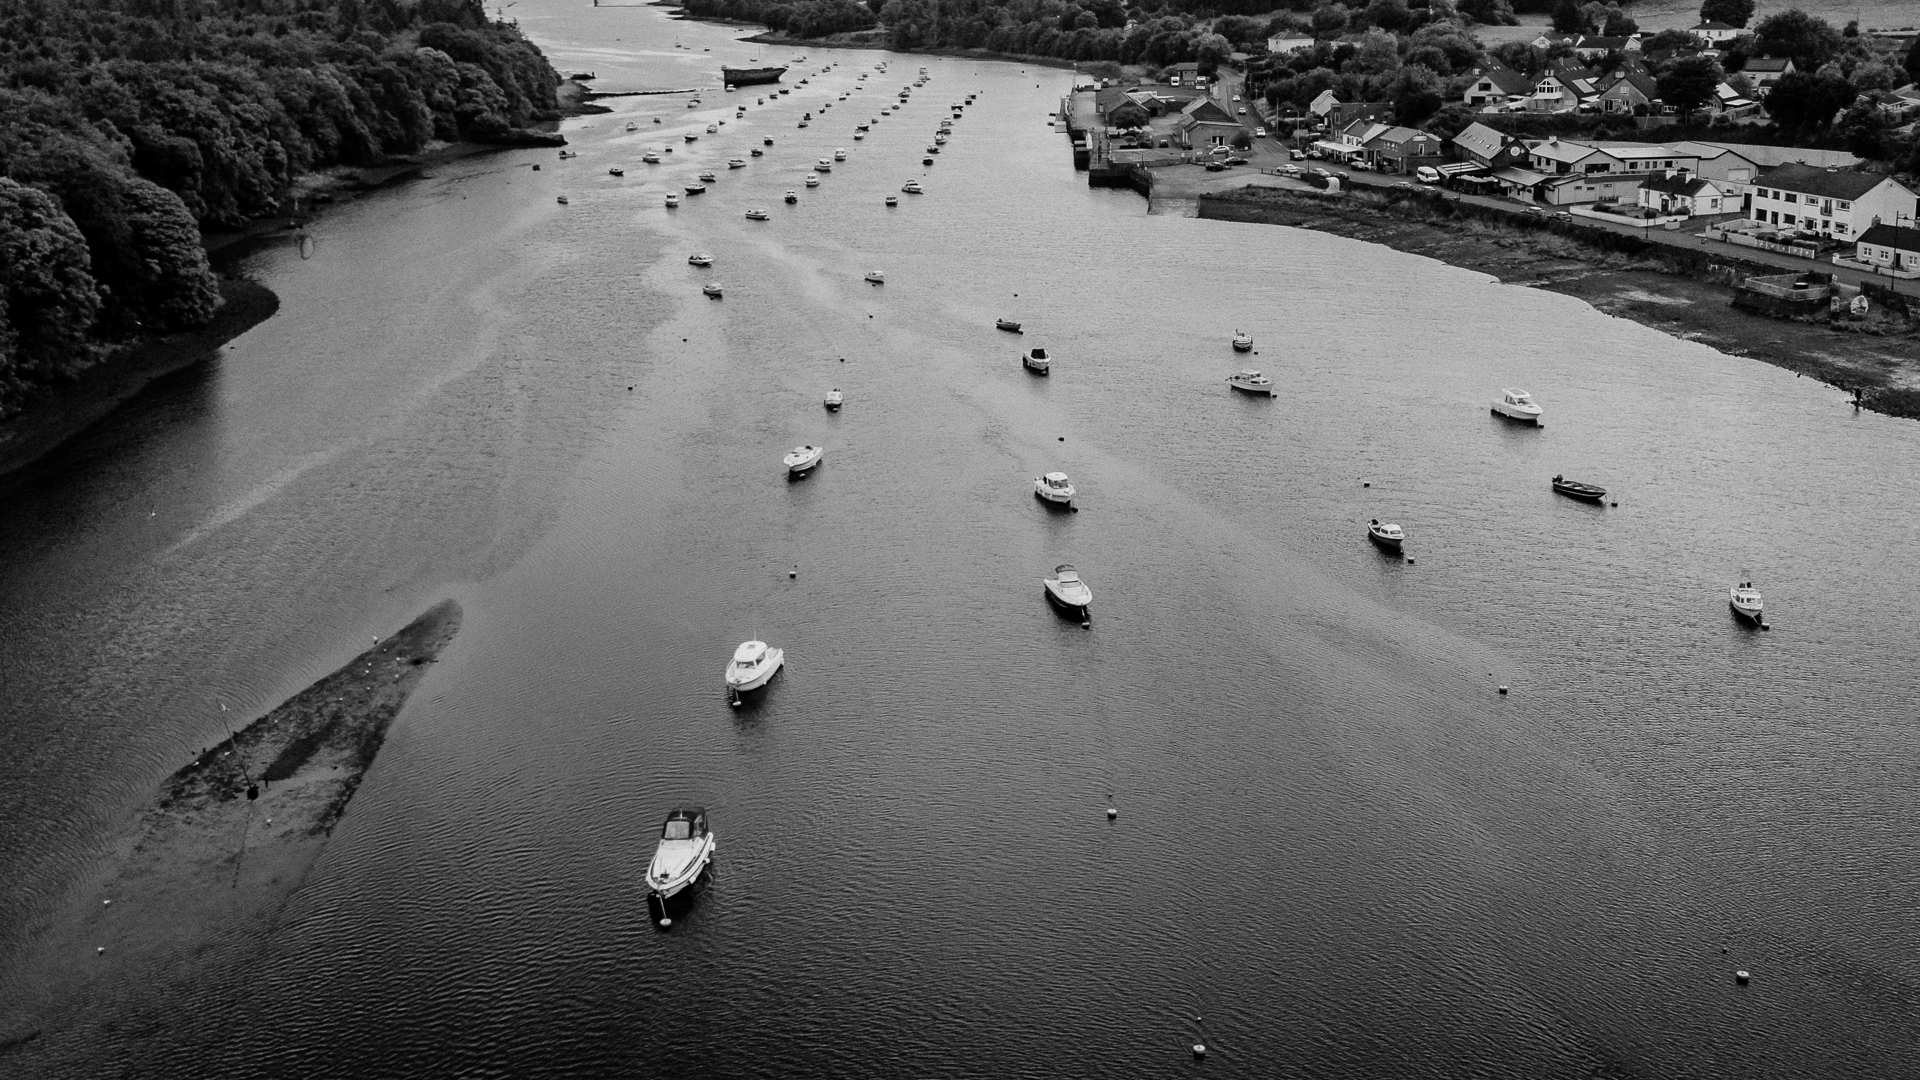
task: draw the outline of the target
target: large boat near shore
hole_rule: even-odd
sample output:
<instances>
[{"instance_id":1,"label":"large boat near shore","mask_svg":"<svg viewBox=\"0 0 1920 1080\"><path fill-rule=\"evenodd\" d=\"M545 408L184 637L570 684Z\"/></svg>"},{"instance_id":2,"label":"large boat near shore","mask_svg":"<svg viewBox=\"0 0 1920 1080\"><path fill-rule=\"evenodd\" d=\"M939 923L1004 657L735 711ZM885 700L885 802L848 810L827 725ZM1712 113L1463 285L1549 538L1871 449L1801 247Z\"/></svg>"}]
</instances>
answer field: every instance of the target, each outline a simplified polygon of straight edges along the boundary
<instances>
[{"instance_id":1,"label":"large boat near shore","mask_svg":"<svg viewBox=\"0 0 1920 1080\"><path fill-rule=\"evenodd\" d=\"M734 68L722 66L723 85L730 86L753 85L778 82L788 68L784 66L768 67Z\"/></svg>"}]
</instances>

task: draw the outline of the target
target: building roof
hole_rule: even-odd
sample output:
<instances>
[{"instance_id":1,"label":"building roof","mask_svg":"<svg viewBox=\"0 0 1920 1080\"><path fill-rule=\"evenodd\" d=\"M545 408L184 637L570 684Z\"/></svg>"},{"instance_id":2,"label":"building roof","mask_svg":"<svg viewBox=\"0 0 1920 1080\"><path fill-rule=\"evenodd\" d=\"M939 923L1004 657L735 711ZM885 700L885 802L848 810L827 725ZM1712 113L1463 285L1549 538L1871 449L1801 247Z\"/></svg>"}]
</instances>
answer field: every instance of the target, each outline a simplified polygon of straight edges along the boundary
<instances>
[{"instance_id":1,"label":"building roof","mask_svg":"<svg viewBox=\"0 0 1920 1080\"><path fill-rule=\"evenodd\" d=\"M1620 160L1625 161L1631 160L1640 161L1669 158L1683 158L1692 156L1670 146L1635 143L1620 143L1600 142L1595 145Z\"/></svg>"},{"instance_id":2,"label":"building roof","mask_svg":"<svg viewBox=\"0 0 1920 1080\"><path fill-rule=\"evenodd\" d=\"M1676 171L1670 174L1651 176L1640 184L1641 189L1672 195L1691 197L1708 190L1718 193L1717 187L1710 181L1684 171Z\"/></svg>"},{"instance_id":3,"label":"building roof","mask_svg":"<svg viewBox=\"0 0 1920 1080\"><path fill-rule=\"evenodd\" d=\"M1749 58L1742 69L1746 72L1773 73L1784 73L1791 63L1791 58Z\"/></svg>"},{"instance_id":4,"label":"building roof","mask_svg":"<svg viewBox=\"0 0 1920 1080\"><path fill-rule=\"evenodd\" d=\"M1493 65L1475 77L1476 83L1483 80L1491 81L1496 89L1510 96L1520 96L1529 93L1532 87L1532 81L1522 74L1502 65Z\"/></svg>"},{"instance_id":5,"label":"building roof","mask_svg":"<svg viewBox=\"0 0 1920 1080\"><path fill-rule=\"evenodd\" d=\"M1182 121L1195 124L1202 123L1221 123L1239 126L1231 114L1218 104L1209 98L1196 98L1185 106L1181 111L1180 117Z\"/></svg>"},{"instance_id":6,"label":"building roof","mask_svg":"<svg viewBox=\"0 0 1920 1080\"><path fill-rule=\"evenodd\" d=\"M1456 146L1483 158L1492 159L1507 145L1508 137L1499 131L1481 123L1475 122L1454 136L1453 142Z\"/></svg>"},{"instance_id":7,"label":"building roof","mask_svg":"<svg viewBox=\"0 0 1920 1080\"><path fill-rule=\"evenodd\" d=\"M1856 243L1878 245L1909 252L1920 252L1920 230L1910 225L1897 228L1892 225L1882 223L1874 225L1856 237Z\"/></svg>"},{"instance_id":8,"label":"building roof","mask_svg":"<svg viewBox=\"0 0 1920 1080\"><path fill-rule=\"evenodd\" d=\"M1618 51L1625 50L1632 39L1626 36L1609 37L1605 36L1582 37L1576 48L1580 50L1595 50Z\"/></svg>"},{"instance_id":9,"label":"building roof","mask_svg":"<svg viewBox=\"0 0 1920 1080\"><path fill-rule=\"evenodd\" d=\"M1569 164L1576 163L1602 151L1597 147L1586 144L1553 138L1533 145L1530 149L1531 154L1557 162Z\"/></svg>"},{"instance_id":10,"label":"building roof","mask_svg":"<svg viewBox=\"0 0 1920 1080\"><path fill-rule=\"evenodd\" d=\"M1655 80L1636 67L1625 70L1616 78L1607 83L1602 93L1610 93L1622 84L1626 84L1648 100L1658 99L1659 94Z\"/></svg>"},{"instance_id":11,"label":"building roof","mask_svg":"<svg viewBox=\"0 0 1920 1080\"><path fill-rule=\"evenodd\" d=\"M1755 180L1756 184L1824 198L1833 198L1851 201L1892 179L1885 175L1819 167L1794 163L1779 165L1760 174Z\"/></svg>"},{"instance_id":12,"label":"building roof","mask_svg":"<svg viewBox=\"0 0 1920 1080\"><path fill-rule=\"evenodd\" d=\"M1732 155L1751 164L1757 164L1752 158L1731 146L1693 141L1681 141L1669 145L1679 155L1697 158L1702 161L1712 161L1728 155Z\"/></svg>"},{"instance_id":13,"label":"building roof","mask_svg":"<svg viewBox=\"0 0 1920 1080\"><path fill-rule=\"evenodd\" d=\"M1697 31L1733 31L1739 29L1726 23L1718 21L1703 21L1689 29Z\"/></svg>"},{"instance_id":14,"label":"building roof","mask_svg":"<svg viewBox=\"0 0 1920 1080\"><path fill-rule=\"evenodd\" d=\"M1197 62L1182 62L1167 66L1169 70L1184 72L1189 71L1197 72L1199 66Z\"/></svg>"},{"instance_id":15,"label":"building roof","mask_svg":"<svg viewBox=\"0 0 1920 1080\"><path fill-rule=\"evenodd\" d=\"M1112 86L1096 91L1095 96L1096 107L1100 112L1105 112L1126 101L1133 100L1130 96L1136 88Z\"/></svg>"},{"instance_id":16,"label":"building roof","mask_svg":"<svg viewBox=\"0 0 1920 1080\"><path fill-rule=\"evenodd\" d=\"M1390 125L1383 124L1368 118L1361 118L1354 121L1341 130L1341 137L1350 143L1365 145L1390 129Z\"/></svg>"},{"instance_id":17,"label":"building roof","mask_svg":"<svg viewBox=\"0 0 1920 1080\"><path fill-rule=\"evenodd\" d=\"M1398 146L1417 139L1430 136L1425 131L1403 126L1383 126L1384 130L1370 134L1364 141L1370 146L1377 142L1394 146Z\"/></svg>"}]
</instances>

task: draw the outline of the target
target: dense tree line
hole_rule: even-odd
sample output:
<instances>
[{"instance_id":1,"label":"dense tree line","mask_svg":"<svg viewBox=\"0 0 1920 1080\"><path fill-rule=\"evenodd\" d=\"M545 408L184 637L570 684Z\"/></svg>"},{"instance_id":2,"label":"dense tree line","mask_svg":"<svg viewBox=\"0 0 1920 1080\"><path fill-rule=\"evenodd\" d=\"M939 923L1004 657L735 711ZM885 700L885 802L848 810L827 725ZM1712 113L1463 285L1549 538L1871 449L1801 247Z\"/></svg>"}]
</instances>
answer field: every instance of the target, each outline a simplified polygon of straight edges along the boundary
<instances>
[{"instance_id":1,"label":"dense tree line","mask_svg":"<svg viewBox=\"0 0 1920 1080\"><path fill-rule=\"evenodd\" d=\"M234 226L278 210L289 183L302 174L337 164L367 164L421 150L434 140L489 139L557 114L556 76L539 51L512 27L487 21L479 0L0 0L0 418L15 412L36 389L87 368L112 344L134 335L204 325L216 312L220 296L198 238L200 225Z\"/></svg>"}]
</instances>

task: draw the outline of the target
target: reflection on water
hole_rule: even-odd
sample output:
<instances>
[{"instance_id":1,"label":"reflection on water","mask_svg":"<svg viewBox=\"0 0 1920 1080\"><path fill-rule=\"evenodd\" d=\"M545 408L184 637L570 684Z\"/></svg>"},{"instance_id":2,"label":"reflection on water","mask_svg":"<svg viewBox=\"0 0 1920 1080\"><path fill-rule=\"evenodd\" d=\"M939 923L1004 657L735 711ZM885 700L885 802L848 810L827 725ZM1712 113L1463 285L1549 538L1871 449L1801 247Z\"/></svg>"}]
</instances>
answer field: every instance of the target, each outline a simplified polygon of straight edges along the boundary
<instances>
[{"instance_id":1,"label":"reflection on water","mask_svg":"<svg viewBox=\"0 0 1920 1080\"><path fill-rule=\"evenodd\" d=\"M9 482L0 554L9 757L0 764L0 870L10 945L162 775L219 736L219 705L253 716L449 593L468 615L280 924L141 988L104 990L95 1018L31 1043L16 1060L82 1076L110 1059L151 1075L299 1072L719 1075L1143 1075L1190 1067L1186 1046L1205 1041L1210 1071L1368 1076L1814 1075L1839 1043L1877 1075L1901 1073L1910 1041L1910 716L1916 427L1845 410L1833 392L1550 296L1331 236L1152 215L1132 193L1087 190L1045 122L1065 73L914 56L849 90L885 53L811 51L809 87L732 122L726 100L615 99L616 114L570 122L578 160L520 151L464 162L316 221L314 258L276 248L251 264L284 305L204 372L147 398L30 479ZM647 73L677 36L714 52L672 57L669 82L752 56L720 29L539 0L514 10L562 66ZM647 918L643 878L662 811L705 804L725 838L710 881L664 934ZM749 636L787 648L788 667L756 702L729 709L719 672ZM1100 591L1092 628L1053 614L1037 579L1071 561ZM1246 401L1226 388L1234 327L1254 333L1278 397ZM662 194L773 133L776 148L670 213ZM848 134L884 94L924 61L934 81L857 145ZM1776 629L1751 635L1727 617L1726 586L1759 580ZM1500 386L1526 386L1548 410L1543 430L1490 422ZM916 163L948 100L979 90L935 167ZM1621 504L1596 511L1551 492L1556 472L1604 484ZM1032 476L1072 475L1082 513L1036 506ZM838 145L850 160L792 207L777 197ZM833 458L803 483L785 482L784 452L823 442ZM725 116L729 126L651 167L639 154ZM1375 516L1408 529L1408 564L1365 541ZM1047 380L1022 370L1024 344L1049 347ZM791 126L831 94L830 122ZM883 207L908 177L930 194Z\"/></svg>"}]
</instances>

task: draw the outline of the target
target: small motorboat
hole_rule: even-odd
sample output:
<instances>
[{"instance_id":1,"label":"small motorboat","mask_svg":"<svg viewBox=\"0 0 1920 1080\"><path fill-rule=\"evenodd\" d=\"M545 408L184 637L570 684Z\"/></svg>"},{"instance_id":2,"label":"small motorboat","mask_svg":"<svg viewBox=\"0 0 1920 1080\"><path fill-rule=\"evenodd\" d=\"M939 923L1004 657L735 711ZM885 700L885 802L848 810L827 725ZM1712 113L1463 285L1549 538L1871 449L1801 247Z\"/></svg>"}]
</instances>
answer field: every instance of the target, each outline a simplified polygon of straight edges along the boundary
<instances>
[{"instance_id":1,"label":"small motorboat","mask_svg":"<svg viewBox=\"0 0 1920 1080\"><path fill-rule=\"evenodd\" d=\"M684 192L690 196L702 194L708 189L702 184L684 185Z\"/></svg>"},{"instance_id":2,"label":"small motorboat","mask_svg":"<svg viewBox=\"0 0 1920 1080\"><path fill-rule=\"evenodd\" d=\"M864 139L865 135L861 132L855 132L853 137L855 141L860 141Z\"/></svg>"},{"instance_id":3,"label":"small motorboat","mask_svg":"<svg viewBox=\"0 0 1920 1080\"><path fill-rule=\"evenodd\" d=\"M769 220L769 214L767 210L759 208L754 208L746 211L744 215L746 219L760 221L764 221Z\"/></svg>"},{"instance_id":4,"label":"small motorboat","mask_svg":"<svg viewBox=\"0 0 1920 1080\"><path fill-rule=\"evenodd\" d=\"M897 197L889 195L885 197L884 202L885 206L890 207L897 207L899 201Z\"/></svg>"},{"instance_id":5,"label":"small motorboat","mask_svg":"<svg viewBox=\"0 0 1920 1080\"><path fill-rule=\"evenodd\" d=\"M559 205L568 205L569 201L567 196L563 195L559 195L556 200Z\"/></svg>"},{"instance_id":6,"label":"small motorboat","mask_svg":"<svg viewBox=\"0 0 1920 1080\"><path fill-rule=\"evenodd\" d=\"M803 112L802 120L809 120L813 119L813 114L810 110L806 112Z\"/></svg>"},{"instance_id":7,"label":"small motorboat","mask_svg":"<svg viewBox=\"0 0 1920 1080\"><path fill-rule=\"evenodd\" d=\"M878 271L870 271L865 274L864 280L871 284L879 285L885 283L884 275Z\"/></svg>"},{"instance_id":8,"label":"small motorboat","mask_svg":"<svg viewBox=\"0 0 1920 1080\"><path fill-rule=\"evenodd\" d=\"M1043 577L1042 582L1048 596L1055 603L1069 610L1084 613L1091 603L1092 597L1091 591L1072 564L1061 564L1056 567L1054 577Z\"/></svg>"},{"instance_id":9,"label":"small motorboat","mask_svg":"<svg viewBox=\"0 0 1920 1080\"><path fill-rule=\"evenodd\" d=\"M824 399L825 408L829 411L837 412L841 407L843 403L843 395L837 388L833 388Z\"/></svg>"},{"instance_id":10,"label":"small motorboat","mask_svg":"<svg viewBox=\"0 0 1920 1080\"><path fill-rule=\"evenodd\" d=\"M688 101L687 106L688 109L693 109L698 107L701 103L699 99L695 98Z\"/></svg>"},{"instance_id":11,"label":"small motorboat","mask_svg":"<svg viewBox=\"0 0 1920 1080\"><path fill-rule=\"evenodd\" d=\"M811 188L819 186L821 181L819 176L815 173L808 173L804 180L804 186Z\"/></svg>"},{"instance_id":12,"label":"small motorboat","mask_svg":"<svg viewBox=\"0 0 1920 1080\"><path fill-rule=\"evenodd\" d=\"M705 253L695 253L688 256L688 264L699 267L708 267L712 265L712 256Z\"/></svg>"},{"instance_id":13,"label":"small motorboat","mask_svg":"<svg viewBox=\"0 0 1920 1080\"><path fill-rule=\"evenodd\" d=\"M820 463L824 453L824 448L812 445L803 445L786 454L783 460L791 476L802 476Z\"/></svg>"},{"instance_id":14,"label":"small motorboat","mask_svg":"<svg viewBox=\"0 0 1920 1080\"><path fill-rule=\"evenodd\" d=\"M798 202L798 193L792 190L788 190L784 196L784 201L788 204L794 204Z\"/></svg>"},{"instance_id":15,"label":"small motorboat","mask_svg":"<svg viewBox=\"0 0 1920 1080\"><path fill-rule=\"evenodd\" d=\"M713 282L705 285L702 290L703 294L711 298L719 299L723 297L723 288L721 283Z\"/></svg>"},{"instance_id":16,"label":"small motorboat","mask_svg":"<svg viewBox=\"0 0 1920 1080\"><path fill-rule=\"evenodd\" d=\"M696 142L699 136L697 133L688 133L683 136L685 142L690 143Z\"/></svg>"},{"instance_id":17,"label":"small motorboat","mask_svg":"<svg viewBox=\"0 0 1920 1080\"><path fill-rule=\"evenodd\" d=\"M762 157L764 153L762 149L758 148L753 148L750 152L751 157Z\"/></svg>"},{"instance_id":18,"label":"small motorboat","mask_svg":"<svg viewBox=\"0 0 1920 1080\"><path fill-rule=\"evenodd\" d=\"M643 154L641 159L643 163L652 164L659 164L662 160L658 152L649 151Z\"/></svg>"},{"instance_id":19,"label":"small motorboat","mask_svg":"<svg viewBox=\"0 0 1920 1080\"><path fill-rule=\"evenodd\" d=\"M922 164L925 166L932 166L934 163L934 159L930 156L923 158Z\"/></svg>"},{"instance_id":20,"label":"small motorboat","mask_svg":"<svg viewBox=\"0 0 1920 1080\"><path fill-rule=\"evenodd\" d=\"M706 133L710 134L717 133L717 125L713 124L709 124L706 128Z\"/></svg>"},{"instance_id":21,"label":"small motorboat","mask_svg":"<svg viewBox=\"0 0 1920 1080\"><path fill-rule=\"evenodd\" d=\"M728 161L728 165L729 169L737 169L746 167L747 163L744 159L734 158Z\"/></svg>"},{"instance_id":22,"label":"small motorboat","mask_svg":"<svg viewBox=\"0 0 1920 1080\"><path fill-rule=\"evenodd\" d=\"M827 158L822 158L817 161L816 166L816 171L822 173L831 172L833 165L832 159Z\"/></svg>"},{"instance_id":23,"label":"small motorboat","mask_svg":"<svg viewBox=\"0 0 1920 1080\"><path fill-rule=\"evenodd\" d=\"M609 175L616 177L620 177L624 176L624 169L616 167L608 169Z\"/></svg>"},{"instance_id":24,"label":"small motorboat","mask_svg":"<svg viewBox=\"0 0 1920 1080\"><path fill-rule=\"evenodd\" d=\"M1253 346L1253 338L1251 334L1243 331L1236 330L1232 339L1232 346L1235 351L1244 352L1251 351Z\"/></svg>"},{"instance_id":25,"label":"small motorboat","mask_svg":"<svg viewBox=\"0 0 1920 1080\"><path fill-rule=\"evenodd\" d=\"M627 132L633 132L638 130L637 122L630 121L625 124L624 130Z\"/></svg>"},{"instance_id":26,"label":"small motorboat","mask_svg":"<svg viewBox=\"0 0 1920 1080\"><path fill-rule=\"evenodd\" d=\"M1230 388L1254 394L1262 394L1272 397L1275 392L1272 380L1256 370L1245 369L1227 377Z\"/></svg>"},{"instance_id":27,"label":"small motorboat","mask_svg":"<svg viewBox=\"0 0 1920 1080\"><path fill-rule=\"evenodd\" d=\"M1492 413L1520 422L1534 424L1538 423L1543 411L1526 391L1503 388L1501 396L1493 402L1491 409Z\"/></svg>"},{"instance_id":28,"label":"small motorboat","mask_svg":"<svg viewBox=\"0 0 1920 1080\"><path fill-rule=\"evenodd\" d=\"M907 194L924 194L924 190L917 180L909 180L902 186L901 191Z\"/></svg>"},{"instance_id":29,"label":"small motorboat","mask_svg":"<svg viewBox=\"0 0 1920 1080\"><path fill-rule=\"evenodd\" d=\"M762 687L778 672L784 661L784 651L757 640L749 640L739 645L724 672L724 681L727 689L735 695Z\"/></svg>"},{"instance_id":30,"label":"small motorboat","mask_svg":"<svg viewBox=\"0 0 1920 1080\"><path fill-rule=\"evenodd\" d=\"M1761 594L1750 580L1738 584L1730 589L1730 605L1735 614L1759 624L1763 618L1763 602Z\"/></svg>"},{"instance_id":31,"label":"small motorboat","mask_svg":"<svg viewBox=\"0 0 1920 1080\"><path fill-rule=\"evenodd\" d=\"M996 322L996 328L1000 330L1018 334L1023 333L1022 323L1013 320L1005 319L998 319Z\"/></svg>"},{"instance_id":32,"label":"small motorboat","mask_svg":"<svg viewBox=\"0 0 1920 1080\"><path fill-rule=\"evenodd\" d=\"M944 133L936 134L934 141L935 141L936 147L943 145L947 142L947 137Z\"/></svg>"},{"instance_id":33,"label":"small motorboat","mask_svg":"<svg viewBox=\"0 0 1920 1080\"><path fill-rule=\"evenodd\" d=\"M939 145L929 145L926 149L926 153L930 155L941 153Z\"/></svg>"},{"instance_id":34,"label":"small motorboat","mask_svg":"<svg viewBox=\"0 0 1920 1080\"><path fill-rule=\"evenodd\" d=\"M847 151L843 148L837 148L833 154L833 160L837 162L844 162L847 158Z\"/></svg>"},{"instance_id":35,"label":"small motorboat","mask_svg":"<svg viewBox=\"0 0 1920 1080\"><path fill-rule=\"evenodd\" d=\"M683 891L694 883L709 864L717 847L703 807L684 807L671 810L663 825L659 843L647 872L647 882L650 898L663 901Z\"/></svg>"},{"instance_id":36,"label":"small motorboat","mask_svg":"<svg viewBox=\"0 0 1920 1080\"><path fill-rule=\"evenodd\" d=\"M1368 524L1368 536L1376 544L1389 549L1397 551L1401 549L1405 536L1404 532L1399 525L1381 522L1377 519L1371 519Z\"/></svg>"},{"instance_id":37,"label":"small motorboat","mask_svg":"<svg viewBox=\"0 0 1920 1080\"><path fill-rule=\"evenodd\" d=\"M558 155L559 159L564 160L576 157L578 156L576 152L565 150L561 150Z\"/></svg>"},{"instance_id":38,"label":"small motorboat","mask_svg":"<svg viewBox=\"0 0 1920 1080\"><path fill-rule=\"evenodd\" d=\"M680 196L676 193L668 193L665 197L665 205L669 208L673 208L678 207L681 203Z\"/></svg>"},{"instance_id":39,"label":"small motorboat","mask_svg":"<svg viewBox=\"0 0 1920 1080\"><path fill-rule=\"evenodd\" d=\"M774 146L774 139L771 137L763 137L763 146Z\"/></svg>"},{"instance_id":40,"label":"small motorboat","mask_svg":"<svg viewBox=\"0 0 1920 1080\"><path fill-rule=\"evenodd\" d=\"M809 122L805 120L802 120L797 123L797 128L803 129L809 127Z\"/></svg>"},{"instance_id":41,"label":"small motorboat","mask_svg":"<svg viewBox=\"0 0 1920 1080\"><path fill-rule=\"evenodd\" d=\"M1567 479L1557 474L1550 480L1554 491L1567 496L1597 503L1603 501L1607 493L1603 487Z\"/></svg>"},{"instance_id":42,"label":"small motorboat","mask_svg":"<svg viewBox=\"0 0 1920 1080\"><path fill-rule=\"evenodd\" d=\"M1048 502L1066 505L1070 505L1076 493L1066 473L1056 471L1047 473L1035 480L1036 496Z\"/></svg>"},{"instance_id":43,"label":"small motorboat","mask_svg":"<svg viewBox=\"0 0 1920 1080\"><path fill-rule=\"evenodd\" d=\"M698 173L698 179L704 183L713 183L717 181L717 176L711 169Z\"/></svg>"},{"instance_id":44,"label":"small motorboat","mask_svg":"<svg viewBox=\"0 0 1920 1080\"><path fill-rule=\"evenodd\" d=\"M1050 357L1044 347L1034 347L1022 354L1022 363L1028 369L1042 375L1048 374L1050 370Z\"/></svg>"}]
</instances>

